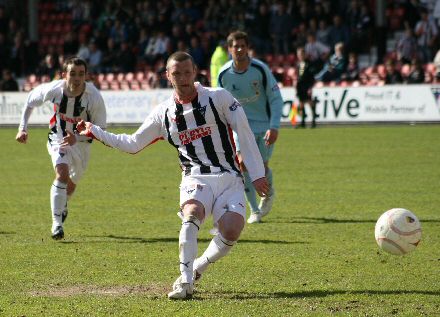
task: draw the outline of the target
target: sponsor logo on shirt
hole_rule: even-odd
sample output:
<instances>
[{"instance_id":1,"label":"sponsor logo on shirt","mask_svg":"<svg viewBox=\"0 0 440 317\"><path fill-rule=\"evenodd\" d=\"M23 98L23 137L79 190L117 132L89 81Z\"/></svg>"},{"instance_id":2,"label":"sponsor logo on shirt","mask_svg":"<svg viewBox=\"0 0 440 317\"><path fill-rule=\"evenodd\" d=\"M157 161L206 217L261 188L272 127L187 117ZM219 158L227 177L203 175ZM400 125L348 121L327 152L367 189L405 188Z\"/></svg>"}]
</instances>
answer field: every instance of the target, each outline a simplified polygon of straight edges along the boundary
<instances>
[{"instance_id":1,"label":"sponsor logo on shirt","mask_svg":"<svg viewBox=\"0 0 440 317\"><path fill-rule=\"evenodd\" d=\"M63 113L59 113L59 116L61 120L71 123L72 123L74 124L79 122L83 119L80 117L76 117L72 118L68 117L64 114Z\"/></svg>"},{"instance_id":2,"label":"sponsor logo on shirt","mask_svg":"<svg viewBox=\"0 0 440 317\"><path fill-rule=\"evenodd\" d=\"M186 145L196 140L201 138L212 134L211 128L209 127L198 127L198 128L186 130L186 131L179 132L179 141L180 139L182 145Z\"/></svg>"},{"instance_id":3,"label":"sponsor logo on shirt","mask_svg":"<svg viewBox=\"0 0 440 317\"><path fill-rule=\"evenodd\" d=\"M229 106L230 111L235 111L239 106L240 108L240 104L236 101L235 100L231 106Z\"/></svg>"},{"instance_id":4,"label":"sponsor logo on shirt","mask_svg":"<svg viewBox=\"0 0 440 317\"><path fill-rule=\"evenodd\" d=\"M272 87L272 91L278 91L279 90L279 86L276 84Z\"/></svg>"}]
</instances>

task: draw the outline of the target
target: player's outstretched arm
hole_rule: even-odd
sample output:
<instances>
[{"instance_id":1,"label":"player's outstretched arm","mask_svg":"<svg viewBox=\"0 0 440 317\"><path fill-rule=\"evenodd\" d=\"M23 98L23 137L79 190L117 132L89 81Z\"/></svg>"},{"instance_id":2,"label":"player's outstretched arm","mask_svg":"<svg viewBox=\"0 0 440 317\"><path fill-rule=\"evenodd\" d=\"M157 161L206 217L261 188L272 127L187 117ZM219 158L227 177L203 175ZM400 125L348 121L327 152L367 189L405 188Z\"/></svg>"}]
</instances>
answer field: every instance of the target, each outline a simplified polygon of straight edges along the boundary
<instances>
[{"instance_id":1,"label":"player's outstretched arm","mask_svg":"<svg viewBox=\"0 0 440 317\"><path fill-rule=\"evenodd\" d=\"M77 131L82 135L89 137L94 138L111 147L113 147L125 152L135 154L156 140L160 138L160 127L151 119L147 118L140 128L134 133L130 135L126 134L115 134L105 131L100 127L89 122L81 121L77 124Z\"/></svg>"}]
</instances>

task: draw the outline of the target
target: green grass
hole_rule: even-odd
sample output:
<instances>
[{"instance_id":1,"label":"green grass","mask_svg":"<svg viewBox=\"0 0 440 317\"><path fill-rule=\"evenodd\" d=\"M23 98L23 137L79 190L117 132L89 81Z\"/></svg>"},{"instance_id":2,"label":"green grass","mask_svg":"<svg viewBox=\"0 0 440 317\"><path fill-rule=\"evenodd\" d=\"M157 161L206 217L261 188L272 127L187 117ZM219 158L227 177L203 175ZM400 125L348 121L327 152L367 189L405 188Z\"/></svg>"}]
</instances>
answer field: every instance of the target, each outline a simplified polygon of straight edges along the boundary
<instances>
[{"instance_id":1,"label":"green grass","mask_svg":"<svg viewBox=\"0 0 440 317\"><path fill-rule=\"evenodd\" d=\"M47 129L32 128L28 145L20 145L14 141L16 129L0 128L0 316L320 316L432 316L440 314L440 125L418 125L413 126L370 126L340 127L299 130L283 129L271 163L274 172L277 200L273 210L261 224L246 226L240 241L229 255L211 267L204 277L193 300L182 302L171 302L165 297L178 273L178 233L181 225L176 215L180 175L175 150L163 141L134 156L94 143L88 170L69 206L70 213L65 227L66 239L57 243L50 239L49 189L53 178L51 163L45 148ZM403 257L389 255L379 250L374 239L374 224L382 212L394 207L411 209L422 221L423 239L417 250ZM200 250L209 244L210 218L200 232ZM120 132L133 129L111 129Z\"/></svg>"}]
</instances>

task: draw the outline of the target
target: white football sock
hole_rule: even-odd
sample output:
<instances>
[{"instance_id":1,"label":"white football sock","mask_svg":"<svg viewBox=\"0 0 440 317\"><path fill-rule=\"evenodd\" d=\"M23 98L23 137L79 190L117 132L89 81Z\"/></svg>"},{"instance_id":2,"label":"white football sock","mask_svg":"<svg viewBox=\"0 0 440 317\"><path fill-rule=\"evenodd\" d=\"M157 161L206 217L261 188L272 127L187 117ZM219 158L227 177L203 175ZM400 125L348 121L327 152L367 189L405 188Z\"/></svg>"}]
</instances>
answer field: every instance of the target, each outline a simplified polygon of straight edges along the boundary
<instances>
[{"instance_id":1,"label":"white football sock","mask_svg":"<svg viewBox=\"0 0 440 317\"><path fill-rule=\"evenodd\" d=\"M55 180L51 187L50 196L52 215L53 224L52 225L52 231L58 226L62 226L62 213L66 205L67 199L67 194L66 192L67 184L59 181Z\"/></svg>"},{"instance_id":2,"label":"white football sock","mask_svg":"<svg viewBox=\"0 0 440 317\"><path fill-rule=\"evenodd\" d=\"M211 241L207 248L201 257L197 258L194 263L194 269L199 273L203 273L207 269L209 265L217 261L229 253L229 252L237 241L231 241L226 239L222 236L220 231Z\"/></svg>"},{"instance_id":3,"label":"white football sock","mask_svg":"<svg viewBox=\"0 0 440 317\"><path fill-rule=\"evenodd\" d=\"M179 248L180 270L182 278L182 283L192 283L193 279L193 264L195 259L197 255L197 240L198 232L200 225L200 221L194 216L184 218L182 225L179 236Z\"/></svg>"}]
</instances>

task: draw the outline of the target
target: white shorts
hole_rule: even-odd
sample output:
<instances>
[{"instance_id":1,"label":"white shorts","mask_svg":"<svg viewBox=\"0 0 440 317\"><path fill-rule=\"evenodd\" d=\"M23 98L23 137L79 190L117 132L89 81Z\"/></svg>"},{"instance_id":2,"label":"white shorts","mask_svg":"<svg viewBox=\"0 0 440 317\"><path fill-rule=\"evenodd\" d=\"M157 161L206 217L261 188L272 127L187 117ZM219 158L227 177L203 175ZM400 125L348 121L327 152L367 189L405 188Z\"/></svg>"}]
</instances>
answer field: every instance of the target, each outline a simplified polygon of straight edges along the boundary
<instances>
[{"instance_id":1,"label":"white shorts","mask_svg":"<svg viewBox=\"0 0 440 317\"><path fill-rule=\"evenodd\" d=\"M69 146L65 148L61 148L58 144L51 144L47 141L47 148L52 161L53 167L59 164L67 164L69 167L69 174L71 179L73 183L77 184L83 175L85 171L88 164L90 153L90 143L86 142L78 142L72 146Z\"/></svg>"},{"instance_id":2,"label":"white shorts","mask_svg":"<svg viewBox=\"0 0 440 317\"><path fill-rule=\"evenodd\" d=\"M180 187L180 204L181 208L188 200L194 199L202 203L205 209L205 220L211 213L213 217L213 222L215 225L225 212L236 212L246 218L246 204L244 190L244 186L242 178L231 173L223 172L223 173L195 176L187 176L183 177Z\"/></svg>"}]
</instances>

